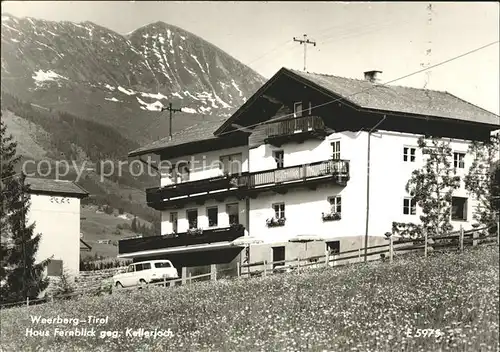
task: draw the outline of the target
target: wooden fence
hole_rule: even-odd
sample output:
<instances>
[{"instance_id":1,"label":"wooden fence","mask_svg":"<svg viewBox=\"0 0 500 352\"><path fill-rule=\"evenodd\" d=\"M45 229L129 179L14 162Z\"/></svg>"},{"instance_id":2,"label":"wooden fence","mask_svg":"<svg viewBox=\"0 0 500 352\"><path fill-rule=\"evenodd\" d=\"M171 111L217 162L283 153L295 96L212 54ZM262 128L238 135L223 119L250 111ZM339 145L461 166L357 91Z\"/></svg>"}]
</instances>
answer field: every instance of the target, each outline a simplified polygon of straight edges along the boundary
<instances>
[{"instance_id":1,"label":"wooden fence","mask_svg":"<svg viewBox=\"0 0 500 352\"><path fill-rule=\"evenodd\" d=\"M454 250L463 251L466 246L476 246L484 244L494 244L499 245L499 227L496 234L487 234L488 228L484 227L466 231L462 229L441 236L437 236L412 239L396 239L392 236L387 238L388 244L371 246L366 248L366 260L387 260L392 262L394 257L400 253L417 252L423 251L426 257L431 251ZM329 251L324 255L315 256L270 262L264 261L241 265L237 262L237 278L246 278L260 276L265 277L272 274L287 272L294 272L298 273L309 268L316 268L345 265L347 261L355 259L356 263L363 262L365 257L365 247L341 252L335 252ZM213 264L210 273L193 276L189 273L186 277L172 280L168 279L158 282L148 284L141 286L113 289L113 292L124 292L140 288L146 288L154 286L175 287L173 286L188 285L200 281L215 281L222 272L235 269L230 268L217 271ZM54 302L54 297L4 304L0 305L1 309L9 307ZM73 298L85 294L79 293L75 293L64 296L55 297L56 300ZM258 270L249 270L256 267ZM390 257L385 259L386 254Z\"/></svg>"}]
</instances>

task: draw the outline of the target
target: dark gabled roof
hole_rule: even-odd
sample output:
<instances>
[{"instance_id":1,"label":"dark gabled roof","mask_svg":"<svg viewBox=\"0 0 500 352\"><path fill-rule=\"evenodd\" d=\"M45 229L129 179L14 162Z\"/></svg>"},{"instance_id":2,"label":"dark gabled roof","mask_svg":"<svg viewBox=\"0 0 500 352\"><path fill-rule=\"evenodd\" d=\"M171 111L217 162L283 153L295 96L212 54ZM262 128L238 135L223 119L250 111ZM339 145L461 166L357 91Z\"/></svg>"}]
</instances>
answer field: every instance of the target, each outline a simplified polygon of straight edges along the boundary
<instances>
[{"instance_id":1,"label":"dark gabled roof","mask_svg":"<svg viewBox=\"0 0 500 352\"><path fill-rule=\"evenodd\" d=\"M166 148L176 146L204 140L215 139L214 131L228 118L222 118L219 116L212 117L208 120L190 126L172 135L172 140L168 137L163 138L143 147L137 149L129 153L129 157L141 155L154 152Z\"/></svg>"},{"instance_id":2,"label":"dark gabled roof","mask_svg":"<svg viewBox=\"0 0 500 352\"><path fill-rule=\"evenodd\" d=\"M281 76L285 75L324 92L340 98L343 102L358 108L388 112L393 112L397 114L408 114L458 120L500 127L500 116L474 105L447 92L392 85L379 85L368 81L323 74L304 72L282 68L225 122L215 133L217 135L224 132L250 105L266 91L269 86Z\"/></svg>"},{"instance_id":3,"label":"dark gabled roof","mask_svg":"<svg viewBox=\"0 0 500 352\"><path fill-rule=\"evenodd\" d=\"M27 177L25 180L25 184L29 184L30 188L30 192L35 194L40 193L44 194L65 195L69 195L74 197L83 198L88 196L88 192L74 182L73 181L61 180L48 179Z\"/></svg>"},{"instance_id":4,"label":"dark gabled roof","mask_svg":"<svg viewBox=\"0 0 500 352\"><path fill-rule=\"evenodd\" d=\"M289 70L295 74L329 91L362 108L428 116L432 116L500 126L499 116L459 98L447 92L441 91L422 89L393 85L378 85L365 80L347 78L329 75Z\"/></svg>"}]
</instances>

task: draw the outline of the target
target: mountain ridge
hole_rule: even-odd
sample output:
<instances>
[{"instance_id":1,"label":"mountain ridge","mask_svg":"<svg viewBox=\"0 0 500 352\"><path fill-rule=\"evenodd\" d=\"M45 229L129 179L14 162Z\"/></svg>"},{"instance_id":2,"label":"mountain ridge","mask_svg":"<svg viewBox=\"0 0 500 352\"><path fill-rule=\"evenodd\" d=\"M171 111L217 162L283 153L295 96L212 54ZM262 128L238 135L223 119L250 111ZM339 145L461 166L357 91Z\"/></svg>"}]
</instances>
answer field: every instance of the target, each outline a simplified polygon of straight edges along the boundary
<instances>
[{"instance_id":1,"label":"mountain ridge","mask_svg":"<svg viewBox=\"0 0 500 352\"><path fill-rule=\"evenodd\" d=\"M263 77L215 45L188 31L162 21L157 21L144 25L125 35L89 21L81 22L39 20L31 17L21 18L2 13L2 89L16 96L49 109L64 110L82 117L101 121L117 128L123 134L141 143L146 143L168 134L168 120L158 118L158 112L170 102L183 108L183 112L175 115L174 128L178 131L193 122L199 122L202 115L215 115L228 116L265 82Z\"/></svg>"}]
</instances>

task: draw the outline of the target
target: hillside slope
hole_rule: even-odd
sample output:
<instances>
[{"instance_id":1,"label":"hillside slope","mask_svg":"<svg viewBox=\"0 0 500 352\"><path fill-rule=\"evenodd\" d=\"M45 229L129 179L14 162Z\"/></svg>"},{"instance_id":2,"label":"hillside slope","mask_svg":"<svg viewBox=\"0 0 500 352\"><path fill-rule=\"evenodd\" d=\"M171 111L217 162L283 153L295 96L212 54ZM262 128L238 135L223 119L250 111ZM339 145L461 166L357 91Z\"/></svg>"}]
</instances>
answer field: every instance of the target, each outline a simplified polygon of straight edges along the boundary
<instances>
[{"instance_id":1,"label":"hillside slope","mask_svg":"<svg viewBox=\"0 0 500 352\"><path fill-rule=\"evenodd\" d=\"M471 352L496 350L499 342L499 282L498 247L480 247L461 253L436 254L426 259L421 255L410 255L391 263L373 263L331 268L312 269L299 274L272 275L265 278L225 280L189 285L176 288L159 288L143 291L135 290L98 298L88 297L73 301L7 310L0 313L3 324L2 338L6 351L42 348L47 351L71 350L76 351L130 351L134 350L149 351L257 351L464 351ZM29 315L72 317L94 315L110 317L107 326L96 326L97 333L107 330L118 331L120 336L105 338L110 344L103 344L103 340L84 337L58 338L52 336L43 338L27 337L20 333L32 326ZM127 329L172 331L170 336L151 338L130 338L125 335Z\"/></svg>"}]
</instances>

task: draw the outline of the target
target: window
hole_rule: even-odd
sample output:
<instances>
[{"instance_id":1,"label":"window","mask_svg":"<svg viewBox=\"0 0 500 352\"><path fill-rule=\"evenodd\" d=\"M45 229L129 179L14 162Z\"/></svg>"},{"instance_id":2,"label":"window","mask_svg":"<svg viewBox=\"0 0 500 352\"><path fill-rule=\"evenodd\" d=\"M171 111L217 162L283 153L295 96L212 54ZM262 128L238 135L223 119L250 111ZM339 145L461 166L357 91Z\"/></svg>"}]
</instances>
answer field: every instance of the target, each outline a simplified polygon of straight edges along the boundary
<instances>
[{"instance_id":1,"label":"window","mask_svg":"<svg viewBox=\"0 0 500 352\"><path fill-rule=\"evenodd\" d=\"M61 276L63 273L63 261L61 260L50 260L47 267L47 275L50 276Z\"/></svg>"},{"instance_id":2,"label":"window","mask_svg":"<svg viewBox=\"0 0 500 352\"><path fill-rule=\"evenodd\" d=\"M208 208L207 209L207 214L209 226L210 227L218 226L218 207L210 207Z\"/></svg>"},{"instance_id":3,"label":"window","mask_svg":"<svg viewBox=\"0 0 500 352\"><path fill-rule=\"evenodd\" d=\"M283 203L276 203L278 204L273 204L273 208L275 213L275 217L276 219L280 219L285 218L285 204Z\"/></svg>"},{"instance_id":4,"label":"window","mask_svg":"<svg viewBox=\"0 0 500 352\"><path fill-rule=\"evenodd\" d=\"M458 152L454 152L453 154L454 164L454 168L464 168L465 166L464 157L465 159L465 153Z\"/></svg>"},{"instance_id":5,"label":"window","mask_svg":"<svg viewBox=\"0 0 500 352\"><path fill-rule=\"evenodd\" d=\"M284 261L285 259L285 247L283 246L279 247L272 247L272 256L273 254L272 260L273 262L280 261ZM273 264L273 269L277 267L278 266L282 266L286 263L283 262L281 263Z\"/></svg>"},{"instance_id":6,"label":"window","mask_svg":"<svg viewBox=\"0 0 500 352\"><path fill-rule=\"evenodd\" d=\"M330 204L330 207L331 213L336 213L340 214L341 212L341 196L332 196L334 197L329 197L328 200Z\"/></svg>"},{"instance_id":7,"label":"window","mask_svg":"<svg viewBox=\"0 0 500 352\"><path fill-rule=\"evenodd\" d=\"M155 268L170 268L171 266L172 265L168 262L158 262L156 263L155 264Z\"/></svg>"},{"instance_id":8,"label":"window","mask_svg":"<svg viewBox=\"0 0 500 352\"><path fill-rule=\"evenodd\" d=\"M273 156L275 160L277 169L282 169L284 166L284 151L282 150L276 150L278 151L273 151Z\"/></svg>"},{"instance_id":9,"label":"window","mask_svg":"<svg viewBox=\"0 0 500 352\"><path fill-rule=\"evenodd\" d=\"M226 210L228 214L229 220L229 224L231 225L235 224L239 224L239 208L238 203L235 203L231 204L227 204L226 206Z\"/></svg>"},{"instance_id":10,"label":"window","mask_svg":"<svg viewBox=\"0 0 500 352\"><path fill-rule=\"evenodd\" d=\"M189 225L189 229L196 229L198 226L198 213L197 209L193 209L191 210L187 210L186 212Z\"/></svg>"},{"instance_id":11,"label":"window","mask_svg":"<svg viewBox=\"0 0 500 352\"><path fill-rule=\"evenodd\" d=\"M415 162L416 156L416 148L412 147L404 147L403 150L403 160L406 162Z\"/></svg>"},{"instance_id":12,"label":"window","mask_svg":"<svg viewBox=\"0 0 500 352\"><path fill-rule=\"evenodd\" d=\"M136 264L135 267L135 271L140 271L147 270L151 269L151 264L149 263L143 263L141 264Z\"/></svg>"},{"instance_id":13,"label":"window","mask_svg":"<svg viewBox=\"0 0 500 352\"><path fill-rule=\"evenodd\" d=\"M463 221L467 220L467 198L459 197L452 197L451 210L451 216L452 220L456 220Z\"/></svg>"},{"instance_id":14,"label":"window","mask_svg":"<svg viewBox=\"0 0 500 352\"><path fill-rule=\"evenodd\" d=\"M326 242L326 249L332 253L332 254L339 253L340 253L340 241L329 241L331 242Z\"/></svg>"},{"instance_id":15,"label":"window","mask_svg":"<svg viewBox=\"0 0 500 352\"><path fill-rule=\"evenodd\" d=\"M135 270L135 265L129 265L128 270L127 268L127 272L134 272Z\"/></svg>"},{"instance_id":16,"label":"window","mask_svg":"<svg viewBox=\"0 0 500 352\"><path fill-rule=\"evenodd\" d=\"M333 155L333 159L335 160L339 160L340 158L340 141L335 141L330 145L332 145Z\"/></svg>"},{"instance_id":17,"label":"window","mask_svg":"<svg viewBox=\"0 0 500 352\"><path fill-rule=\"evenodd\" d=\"M294 105L294 117L301 117L302 115L302 102L295 102Z\"/></svg>"},{"instance_id":18,"label":"window","mask_svg":"<svg viewBox=\"0 0 500 352\"><path fill-rule=\"evenodd\" d=\"M416 215L416 202L414 198L409 197L405 197L403 201L403 214L408 215Z\"/></svg>"},{"instance_id":19,"label":"window","mask_svg":"<svg viewBox=\"0 0 500 352\"><path fill-rule=\"evenodd\" d=\"M223 173L232 174L240 174L242 169L242 155L243 154L239 153L238 154L226 155L220 157L220 163Z\"/></svg>"},{"instance_id":20,"label":"window","mask_svg":"<svg viewBox=\"0 0 500 352\"><path fill-rule=\"evenodd\" d=\"M171 212L170 215L170 221L172 225L172 231L173 233L177 233L178 231L178 213L176 212Z\"/></svg>"}]
</instances>

